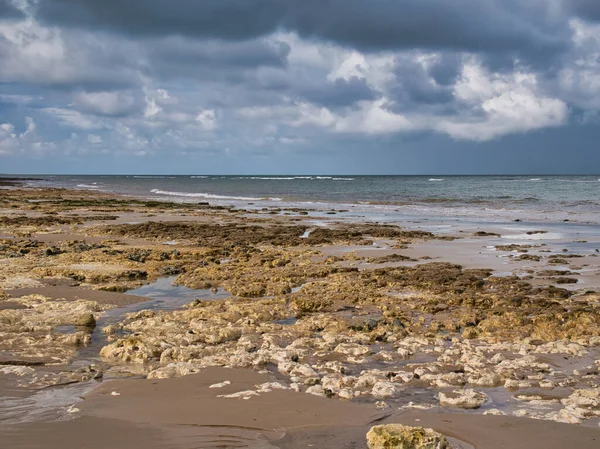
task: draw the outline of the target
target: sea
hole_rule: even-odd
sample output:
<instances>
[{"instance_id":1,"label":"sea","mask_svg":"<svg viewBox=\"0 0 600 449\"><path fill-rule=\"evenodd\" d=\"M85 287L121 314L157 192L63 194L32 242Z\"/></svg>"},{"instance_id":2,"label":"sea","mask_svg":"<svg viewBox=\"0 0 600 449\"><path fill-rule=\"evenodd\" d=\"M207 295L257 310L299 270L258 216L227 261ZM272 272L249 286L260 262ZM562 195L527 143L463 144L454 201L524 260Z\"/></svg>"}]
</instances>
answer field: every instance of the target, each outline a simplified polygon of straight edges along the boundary
<instances>
[{"instance_id":1,"label":"sea","mask_svg":"<svg viewBox=\"0 0 600 449\"><path fill-rule=\"evenodd\" d=\"M194 175L161 176L147 175L38 175L26 182L31 185L108 192L142 198L188 203L207 202L216 205L228 205L248 209L277 208L306 208L317 212L338 211L342 214L359 216L363 215L381 221L402 219L437 218L483 222L493 221L566 222L597 224L600 220L600 175L572 176L544 176L538 175L516 176L401 176L317 175L237 176Z\"/></svg>"}]
</instances>

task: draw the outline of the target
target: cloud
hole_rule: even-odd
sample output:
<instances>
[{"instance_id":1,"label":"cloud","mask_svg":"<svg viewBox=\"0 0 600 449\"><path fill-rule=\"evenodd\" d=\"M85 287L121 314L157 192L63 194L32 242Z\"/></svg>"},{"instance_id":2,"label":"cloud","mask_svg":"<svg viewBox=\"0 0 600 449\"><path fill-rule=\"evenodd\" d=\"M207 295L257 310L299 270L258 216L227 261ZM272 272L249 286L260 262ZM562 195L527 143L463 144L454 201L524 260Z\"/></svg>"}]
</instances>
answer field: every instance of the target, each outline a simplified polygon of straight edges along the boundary
<instances>
[{"instance_id":1,"label":"cloud","mask_svg":"<svg viewBox=\"0 0 600 449\"><path fill-rule=\"evenodd\" d=\"M564 67L558 73L554 88L571 104L587 111L600 111L600 24L591 24L578 20L572 20L571 24L574 34L574 49Z\"/></svg>"},{"instance_id":2,"label":"cloud","mask_svg":"<svg viewBox=\"0 0 600 449\"><path fill-rule=\"evenodd\" d=\"M568 30L554 19L553 2L538 0L523 2L515 0L458 0L451 3L443 0L378 0L371 2L360 0L307 0L300 2L293 0L187 0L178 2L176 7L168 0L148 0L143 2L114 0L45 0L38 5L38 15L48 23L77 27L89 27L115 31L130 35L156 36L165 35L182 35L229 40L246 40L268 35L278 30L295 32L304 37L325 40L364 51L394 50L410 48L447 49L478 51L484 46L490 50L528 52L543 48L562 49L564 35Z\"/></svg>"},{"instance_id":3,"label":"cloud","mask_svg":"<svg viewBox=\"0 0 600 449\"><path fill-rule=\"evenodd\" d=\"M0 18L10 19L15 18L20 18L25 17L23 13L20 9L15 6L15 2L12 0L0 0Z\"/></svg>"},{"instance_id":4,"label":"cloud","mask_svg":"<svg viewBox=\"0 0 600 449\"><path fill-rule=\"evenodd\" d=\"M42 111L56 118L62 125L81 130L87 130L100 129L104 127L103 123L92 115L83 114L75 110L64 108L44 108Z\"/></svg>"},{"instance_id":5,"label":"cloud","mask_svg":"<svg viewBox=\"0 0 600 449\"><path fill-rule=\"evenodd\" d=\"M336 132L349 133L384 134L411 131L415 130L416 126L405 116L392 112L385 104L385 100L381 99L373 102L365 102L361 103L361 108L337 119L334 128Z\"/></svg>"},{"instance_id":6,"label":"cloud","mask_svg":"<svg viewBox=\"0 0 600 449\"><path fill-rule=\"evenodd\" d=\"M55 149L56 145L52 142L44 142L38 135L36 122L30 117L25 117L25 123L26 127L23 132L18 132L12 123L0 123L0 155L13 155L17 153L24 153L29 156L36 155Z\"/></svg>"},{"instance_id":7,"label":"cloud","mask_svg":"<svg viewBox=\"0 0 600 449\"><path fill-rule=\"evenodd\" d=\"M74 106L80 111L93 114L105 116L124 116L141 110L143 102L141 98L133 91L114 91L92 92L77 92L74 97Z\"/></svg>"},{"instance_id":8,"label":"cloud","mask_svg":"<svg viewBox=\"0 0 600 449\"><path fill-rule=\"evenodd\" d=\"M66 32L58 28L42 26L33 18L17 21L0 21L0 82L11 83L28 83L49 86L123 86L130 85L135 82L138 75L137 68L131 66L129 54L135 54L134 45L127 45L123 42L115 42L115 37L91 35L84 32Z\"/></svg>"},{"instance_id":9,"label":"cloud","mask_svg":"<svg viewBox=\"0 0 600 449\"><path fill-rule=\"evenodd\" d=\"M364 79L360 79L356 77L351 77L347 79L338 78L330 82L316 82L312 85L300 86L293 92L299 97L312 103L322 105L328 107L339 107L348 106L362 101L373 100L377 98L378 94L368 85Z\"/></svg>"},{"instance_id":10,"label":"cloud","mask_svg":"<svg viewBox=\"0 0 600 449\"><path fill-rule=\"evenodd\" d=\"M581 18L585 20L594 21L600 21L600 3L595 0L562 0L565 2L565 6L576 14Z\"/></svg>"},{"instance_id":11,"label":"cloud","mask_svg":"<svg viewBox=\"0 0 600 449\"><path fill-rule=\"evenodd\" d=\"M350 142L356 147L402 140L417 140L426 137L475 142L485 151L486 142L542 129L577 126L600 118L600 24L596 23L597 2L554 0L457 0L453 2L438 0L307 0L303 2L288 0L123 1L109 0L0 0L0 51L0 108L3 154L24 154L36 145L58 159L81 155L128 155L176 161L175 155L199 155L230 160L248 155L265 158L287 152L327 151L339 156ZM17 130L27 116L35 123L33 131Z\"/></svg>"},{"instance_id":12,"label":"cloud","mask_svg":"<svg viewBox=\"0 0 600 449\"><path fill-rule=\"evenodd\" d=\"M569 113L567 105L559 99L546 96L538 91L538 82L535 75L518 71L511 75L491 74L472 60L464 65L461 77L454 86L454 97L464 107L468 114L447 118L441 118L435 128L456 138L463 139L484 141L508 134L524 132L547 127L555 127L565 124Z\"/></svg>"},{"instance_id":13,"label":"cloud","mask_svg":"<svg viewBox=\"0 0 600 449\"><path fill-rule=\"evenodd\" d=\"M10 154L18 148L18 139L15 130L14 126L10 123L4 123L0 125L0 154Z\"/></svg>"},{"instance_id":14,"label":"cloud","mask_svg":"<svg viewBox=\"0 0 600 449\"><path fill-rule=\"evenodd\" d=\"M207 131L213 131L217 128L218 124L215 112L214 110L202 110L196 117L196 122L198 122L203 129Z\"/></svg>"}]
</instances>

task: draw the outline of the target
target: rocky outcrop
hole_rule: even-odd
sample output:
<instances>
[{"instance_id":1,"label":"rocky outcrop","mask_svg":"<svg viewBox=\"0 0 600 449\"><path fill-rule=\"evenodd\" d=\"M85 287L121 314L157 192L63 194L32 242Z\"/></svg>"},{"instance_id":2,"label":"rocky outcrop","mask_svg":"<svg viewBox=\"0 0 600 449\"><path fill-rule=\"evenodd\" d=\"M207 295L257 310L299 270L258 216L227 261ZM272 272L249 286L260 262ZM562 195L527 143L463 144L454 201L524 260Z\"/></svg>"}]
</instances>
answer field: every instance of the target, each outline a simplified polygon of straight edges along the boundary
<instances>
[{"instance_id":1,"label":"rocky outcrop","mask_svg":"<svg viewBox=\"0 0 600 449\"><path fill-rule=\"evenodd\" d=\"M367 444L369 449L448 449L451 447L445 437L432 429L420 427L415 427L405 426L398 424L386 424L372 427L367 434Z\"/></svg>"},{"instance_id":2,"label":"rocky outcrop","mask_svg":"<svg viewBox=\"0 0 600 449\"><path fill-rule=\"evenodd\" d=\"M440 392L439 397L440 405L447 407L452 407L466 409L478 409L488 401L488 396L484 393L468 389L466 390L455 390L451 393Z\"/></svg>"}]
</instances>

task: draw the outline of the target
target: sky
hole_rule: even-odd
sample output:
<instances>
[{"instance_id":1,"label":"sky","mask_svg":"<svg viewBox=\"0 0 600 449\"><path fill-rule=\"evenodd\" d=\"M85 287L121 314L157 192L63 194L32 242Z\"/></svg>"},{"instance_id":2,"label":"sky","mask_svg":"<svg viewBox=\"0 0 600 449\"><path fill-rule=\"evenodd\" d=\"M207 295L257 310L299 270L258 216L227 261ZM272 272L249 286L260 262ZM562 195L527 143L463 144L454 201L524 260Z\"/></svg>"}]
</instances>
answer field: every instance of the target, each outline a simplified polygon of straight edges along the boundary
<instances>
[{"instance_id":1,"label":"sky","mask_svg":"<svg viewBox=\"0 0 600 449\"><path fill-rule=\"evenodd\" d=\"M600 0L51 0L0 0L0 173L171 174L461 174L600 173Z\"/></svg>"}]
</instances>

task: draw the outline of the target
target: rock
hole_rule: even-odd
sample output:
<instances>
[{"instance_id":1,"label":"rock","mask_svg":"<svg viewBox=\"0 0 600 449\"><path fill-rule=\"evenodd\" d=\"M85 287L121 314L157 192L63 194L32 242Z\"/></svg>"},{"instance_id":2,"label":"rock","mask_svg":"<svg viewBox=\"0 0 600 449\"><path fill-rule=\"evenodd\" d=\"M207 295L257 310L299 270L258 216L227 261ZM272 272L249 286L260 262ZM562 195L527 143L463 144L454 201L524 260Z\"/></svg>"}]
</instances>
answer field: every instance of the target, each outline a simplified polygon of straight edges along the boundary
<instances>
[{"instance_id":1,"label":"rock","mask_svg":"<svg viewBox=\"0 0 600 449\"><path fill-rule=\"evenodd\" d=\"M341 343L333 350L336 352L348 355L355 356L362 356L367 354L370 352L369 348L364 346L350 343Z\"/></svg>"},{"instance_id":2,"label":"rock","mask_svg":"<svg viewBox=\"0 0 600 449\"><path fill-rule=\"evenodd\" d=\"M412 353L413 352L408 349L404 348L399 348L397 351L398 355L403 359L408 359L411 357Z\"/></svg>"},{"instance_id":3,"label":"rock","mask_svg":"<svg viewBox=\"0 0 600 449\"><path fill-rule=\"evenodd\" d=\"M312 377L319 377L318 373L309 365L307 364L299 364L289 373L293 376Z\"/></svg>"},{"instance_id":4,"label":"rock","mask_svg":"<svg viewBox=\"0 0 600 449\"><path fill-rule=\"evenodd\" d=\"M120 328L119 326L115 324L111 324L106 326L101 329L103 333L104 333L108 335L112 335L118 332Z\"/></svg>"},{"instance_id":5,"label":"rock","mask_svg":"<svg viewBox=\"0 0 600 449\"><path fill-rule=\"evenodd\" d=\"M398 385L391 382L380 381L375 384L372 389L371 393L375 398L382 399L393 397L402 391L402 388Z\"/></svg>"},{"instance_id":6,"label":"rock","mask_svg":"<svg viewBox=\"0 0 600 449\"><path fill-rule=\"evenodd\" d=\"M316 385L309 387L306 391L306 393L318 396L323 396L323 397L327 396L325 391L321 385Z\"/></svg>"},{"instance_id":7,"label":"rock","mask_svg":"<svg viewBox=\"0 0 600 449\"><path fill-rule=\"evenodd\" d=\"M440 392L439 395L440 405L447 407L453 407L467 409L478 409L487 402L488 398L486 394L469 389L465 390L455 390L451 393L446 393Z\"/></svg>"},{"instance_id":8,"label":"rock","mask_svg":"<svg viewBox=\"0 0 600 449\"><path fill-rule=\"evenodd\" d=\"M79 316L75 318L74 319L72 324L75 326L85 327L90 328L92 328L96 326L96 321L92 313L87 313Z\"/></svg>"},{"instance_id":9,"label":"rock","mask_svg":"<svg viewBox=\"0 0 600 449\"><path fill-rule=\"evenodd\" d=\"M566 406L586 410L588 416L600 416L600 387L595 389L584 389L576 390L567 398L561 400L562 404Z\"/></svg>"},{"instance_id":10,"label":"rock","mask_svg":"<svg viewBox=\"0 0 600 449\"><path fill-rule=\"evenodd\" d=\"M490 410L486 410L483 414L485 415L502 416L506 415L506 413L498 409L488 409Z\"/></svg>"},{"instance_id":11,"label":"rock","mask_svg":"<svg viewBox=\"0 0 600 449\"><path fill-rule=\"evenodd\" d=\"M547 380L541 380L539 383L539 387L543 389L552 389L556 387L556 385L553 381Z\"/></svg>"},{"instance_id":12,"label":"rock","mask_svg":"<svg viewBox=\"0 0 600 449\"><path fill-rule=\"evenodd\" d=\"M421 375L421 379L425 381L429 381L433 386L440 388L444 388L454 386L463 386L465 383L464 374L460 373L448 373L439 375L429 374Z\"/></svg>"},{"instance_id":13,"label":"rock","mask_svg":"<svg viewBox=\"0 0 600 449\"><path fill-rule=\"evenodd\" d=\"M394 381L401 381L407 383L413 380L415 377L414 373L410 372L398 372L393 378Z\"/></svg>"},{"instance_id":14,"label":"rock","mask_svg":"<svg viewBox=\"0 0 600 449\"><path fill-rule=\"evenodd\" d=\"M444 449L451 448L446 438L442 435L429 428L404 426L399 424L386 424L372 427L367 434L367 445L369 449Z\"/></svg>"},{"instance_id":15,"label":"rock","mask_svg":"<svg viewBox=\"0 0 600 449\"><path fill-rule=\"evenodd\" d=\"M487 372L483 373L479 373L476 375L468 377L467 382L472 385L480 387L494 387L502 385L502 379L500 375L496 373Z\"/></svg>"},{"instance_id":16,"label":"rock","mask_svg":"<svg viewBox=\"0 0 600 449\"><path fill-rule=\"evenodd\" d=\"M259 385L256 385L256 391L259 393L265 393L270 392L274 390L287 390L291 388L278 382L267 382Z\"/></svg>"},{"instance_id":17,"label":"rock","mask_svg":"<svg viewBox=\"0 0 600 449\"><path fill-rule=\"evenodd\" d=\"M509 390L513 390L532 387L532 382L527 380L506 379L504 385L505 388Z\"/></svg>"},{"instance_id":18,"label":"rock","mask_svg":"<svg viewBox=\"0 0 600 449\"><path fill-rule=\"evenodd\" d=\"M468 327L462 332L462 336L463 338L471 340L472 339L476 339L479 335L479 334L476 328L472 327Z\"/></svg>"},{"instance_id":19,"label":"rock","mask_svg":"<svg viewBox=\"0 0 600 449\"><path fill-rule=\"evenodd\" d=\"M150 372L147 377L149 379L165 379L184 376L198 372L200 369L199 367L190 363L182 362L175 363L171 363L166 366L157 369Z\"/></svg>"},{"instance_id":20,"label":"rock","mask_svg":"<svg viewBox=\"0 0 600 449\"><path fill-rule=\"evenodd\" d=\"M351 390L347 388L343 388L345 389L341 389L338 393L338 396L343 399L350 400L354 398L354 392Z\"/></svg>"},{"instance_id":21,"label":"rock","mask_svg":"<svg viewBox=\"0 0 600 449\"><path fill-rule=\"evenodd\" d=\"M103 347L100 352L100 356L109 359L120 359L125 362L141 363L145 363L152 359L159 359L162 352L162 348L147 343L141 340L137 337L132 336L130 337L122 338L115 342Z\"/></svg>"}]
</instances>

